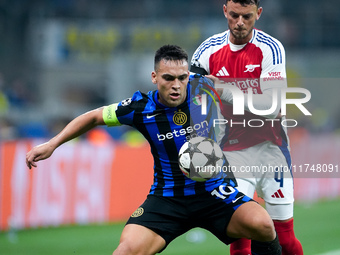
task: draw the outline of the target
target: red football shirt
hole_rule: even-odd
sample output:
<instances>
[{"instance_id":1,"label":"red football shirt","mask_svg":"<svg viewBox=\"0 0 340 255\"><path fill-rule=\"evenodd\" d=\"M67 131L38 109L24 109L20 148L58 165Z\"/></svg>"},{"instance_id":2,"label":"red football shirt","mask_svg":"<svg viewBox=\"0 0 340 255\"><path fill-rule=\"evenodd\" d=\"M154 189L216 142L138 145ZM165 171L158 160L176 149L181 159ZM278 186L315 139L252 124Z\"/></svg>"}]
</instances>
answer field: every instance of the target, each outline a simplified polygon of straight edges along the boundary
<instances>
[{"instance_id":1,"label":"red football shirt","mask_svg":"<svg viewBox=\"0 0 340 255\"><path fill-rule=\"evenodd\" d=\"M266 90L274 88L286 87L285 51L281 43L276 39L261 31L254 29L252 38L249 43L242 45L233 45L229 40L230 31L229 30L211 37L206 40L198 47L193 56L191 64L191 71L203 74L211 74L225 81L227 84L236 86L246 94L249 87L252 89L253 94L261 94ZM224 130L222 141L224 150L228 151L239 150L250 147L265 141L270 141L277 145L281 146L283 139L287 141L286 130L281 124L281 119L270 120L247 111L242 115L233 115L233 106L224 104L221 111L228 123Z\"/></svg>"}]
</instances>

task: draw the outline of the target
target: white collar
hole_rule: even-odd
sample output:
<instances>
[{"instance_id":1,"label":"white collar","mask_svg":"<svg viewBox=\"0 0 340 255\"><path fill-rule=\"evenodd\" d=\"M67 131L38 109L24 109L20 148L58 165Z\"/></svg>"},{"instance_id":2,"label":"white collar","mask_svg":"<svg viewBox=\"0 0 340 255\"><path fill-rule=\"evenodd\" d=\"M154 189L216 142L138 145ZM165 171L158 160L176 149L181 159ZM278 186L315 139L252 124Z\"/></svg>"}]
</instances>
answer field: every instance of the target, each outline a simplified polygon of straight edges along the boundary
<instances>
[{"instance_id":1,"label":"white collar","mask_svg":"<svg viewBox=\"0 0 340 255\"><path fill-rule=\"evenodd\" d=\"M228 39L228 42L230 46L231 51L235 52L240 50L244 48L247 44L247 43L241 45L237 45L230 42L230 36ZM255 28L254 31L252 33L252 37L249 42L252 42L253 39L255 34Z\"/></svg>"}]
</instances>

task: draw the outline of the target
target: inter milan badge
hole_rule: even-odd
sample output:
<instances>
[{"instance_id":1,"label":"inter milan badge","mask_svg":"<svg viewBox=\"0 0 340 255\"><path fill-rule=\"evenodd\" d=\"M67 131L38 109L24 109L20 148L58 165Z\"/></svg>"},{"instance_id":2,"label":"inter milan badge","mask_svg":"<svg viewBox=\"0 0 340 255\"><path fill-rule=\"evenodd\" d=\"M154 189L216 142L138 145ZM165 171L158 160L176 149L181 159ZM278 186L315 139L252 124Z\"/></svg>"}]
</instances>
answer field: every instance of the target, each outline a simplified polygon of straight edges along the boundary
<instances>
[{"instance_id":1,"label":"inter milan badge","mask_svg":"<svg viewBox=\"0 0 340 255\"><path fill-rule=\"evenodd\" d=\"M187 115L183 112L180 110L177 113L176 111L173 117L173 121L175 124L181 126L179 125L184 125L187 121Z\"/></svg>"},{"instance_id":2,"label":"inter milan badge","mask_svg":"<svg viewBox=\"0 0 340 255\"><path fill-rule=\"evenodd\" d=\"M137 217L141 216L144 212L144 209L142 207L138 207L140 208L137 208L135 212L130 216L132 217Z\"/></svg>"}]
</instances>

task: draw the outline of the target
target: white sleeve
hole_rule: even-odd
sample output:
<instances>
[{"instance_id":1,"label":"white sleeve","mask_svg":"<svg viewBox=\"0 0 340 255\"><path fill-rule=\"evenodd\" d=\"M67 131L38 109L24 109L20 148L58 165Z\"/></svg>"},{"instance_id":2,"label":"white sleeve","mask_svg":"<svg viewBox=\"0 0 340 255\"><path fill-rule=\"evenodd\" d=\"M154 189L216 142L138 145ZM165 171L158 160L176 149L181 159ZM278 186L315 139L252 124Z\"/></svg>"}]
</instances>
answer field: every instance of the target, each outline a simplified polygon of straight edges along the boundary
<instances>
[{"instance_id":1,"label":"white sleeve","mask_svg":"<svg viewBox=\"0 0 340 255\"><path fill-rule=\"evenodd\" d=\"M262 48L263 55L261 76L260 77L260 84L261 90L263 94L256 94L252 95L252 104L250 104L249 100L245 100L245 110L250 111L254 113L253 108L263 113L268 112L272 112L269 114L257 114L257 115L272 119L277 117L280 111L281 99L281 89L287 87L286 66L286 61L285 50L281 42L274 38L272 38L274 47L272 45L272 48L268 45Z\"/></svg>"},{"instance_id":2,"label":"white sleeve","mask_svg":"<svg viewBox=\"0 0 340 255\"><path fill-rule=\"evenodd\" d=\"M285 50L282 44L276 39L272 38L277 46L272 49L268 46L262 49L263 55L261 76L260 77L260 83L261 89L263 93L268 89L275 88L286 88L287 86L286 65L286 61Z\"/></svg>"},{"instance_id":3,"label":"white sleeve","mask_svg":"<svg viewBox=\"0 0 340 255\"><path fill-rule=\"evenodd\" d=\"M245 100L245 110L255 113L255 109L259 112L257 115L267 118L271 119L275 119L278 115L280 111L280 96L278 96L278 90L274 88L270 88L272 89L268 89L261 94L254 94L250 97L248 97L252 99L252 102L248 101L250 100Z\"/></svg>"},{"instance_id":4,"label":"white sleeve","mask_svg":"<svg viewBox=\"0 0 340 255\"><path fill-rule=\"evenodd\" d=\"M202 74L203 75L210 74L209 62L210 52L210 51L204 49L204 48L206 44L208 40L209 42L209 38L206 40L197 48L192 57L190 67L190 72Z\"/></svg>"},{"instance_id":5,"label":"white sleeve","mask_svg":"<svg viewBox=\"0 0 340 255\"><path fill-rule=\"evenodd\" d=\"M196 50L193 55L191 61L190 71L196 73L198 73L204 75L211 74L210 71L209 60L211 55L225 45L226 42L228 42L228 31L224 31L224 32L217 34L214 35L208 38L203 42L201 44Z\"/></svg>"},{"instance_id":6,"label":"white sleeve","mask_svg":"<svg viewBox=\"0 0 340 255\"><path fill-rule=\"evenodd\" d=\"M224 85L223 92L220 97L225 102L232 104L234 103L234 98L241 96L243 97L244 107L245 110L253 113L257 112L257 115L261 116L266 118L273 119L277 117L280 111L280 94L278 94L278 89L274 88L268 89L262 94L251 94L252 90L248 88L248 94L244 94L243 92L234 95L232 92L235 92L235 87L231 85Z\"/></svg>"}]
</instances>

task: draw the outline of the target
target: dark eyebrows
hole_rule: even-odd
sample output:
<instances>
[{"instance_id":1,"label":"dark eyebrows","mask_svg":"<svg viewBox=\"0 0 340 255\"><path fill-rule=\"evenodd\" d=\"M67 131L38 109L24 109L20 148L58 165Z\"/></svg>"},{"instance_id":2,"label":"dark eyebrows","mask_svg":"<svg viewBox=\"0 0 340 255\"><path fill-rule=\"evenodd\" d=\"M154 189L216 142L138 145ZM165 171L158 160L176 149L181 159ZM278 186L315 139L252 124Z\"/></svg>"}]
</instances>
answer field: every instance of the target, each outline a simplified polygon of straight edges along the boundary
<instances>
[{"instance_id":1,"label":"dark eyebrows","mask_svg":"<svg viewBox=\"0 0 340 255\"><path fill-rule=\"evenodd\" d=\"M178 80L182 81L188 77L188 74L186 73L178 76L174 76L170 74L165 73L165 74L162 75L162 78L168 81L173 81L177 78Z\"/></svg>"},{"instance_id":2,"label":"dark eyebrows","mask_svg":"<svg viewBox=\"0 0 340 255\"><path fill-rule=\"evenodd\" d=\"M188 76L188 74L186 73L181 75L180 74L177 78L180 80L183 80L187 78Z\"/></svg>"},{"instance_id":3,"label":"dark eyebrows","mask_svg":"<svg viewBox=\"0 0 340 255\"><path fill-rule=\"evenodd\" d=\"M241 15L239 14L234 12L235 11L230 11L229 14L234 17L238 16L236 17L238 17ZM242 15L240 16L246 17L244 18L249 18L253 16L253 13L248 13L246 14Z\"/></svg>"}]
</instances>

